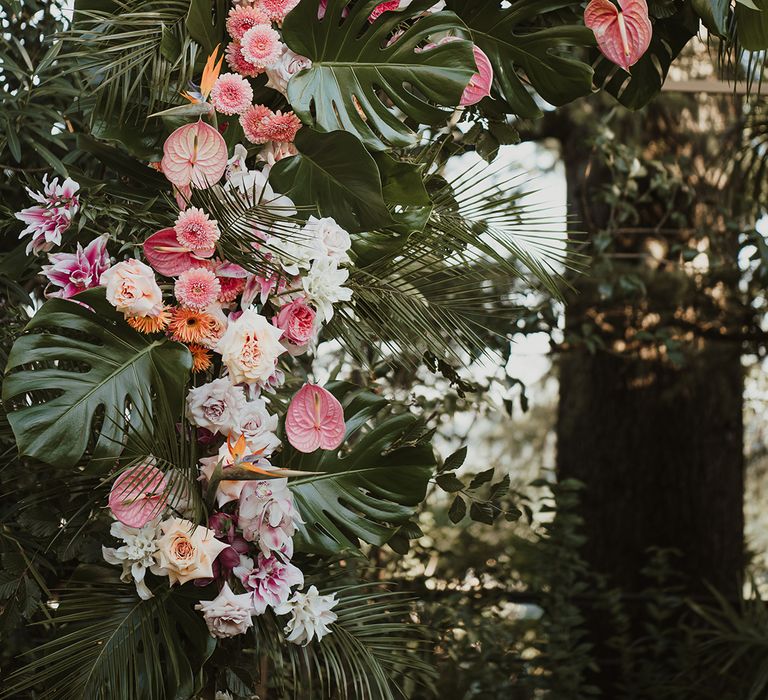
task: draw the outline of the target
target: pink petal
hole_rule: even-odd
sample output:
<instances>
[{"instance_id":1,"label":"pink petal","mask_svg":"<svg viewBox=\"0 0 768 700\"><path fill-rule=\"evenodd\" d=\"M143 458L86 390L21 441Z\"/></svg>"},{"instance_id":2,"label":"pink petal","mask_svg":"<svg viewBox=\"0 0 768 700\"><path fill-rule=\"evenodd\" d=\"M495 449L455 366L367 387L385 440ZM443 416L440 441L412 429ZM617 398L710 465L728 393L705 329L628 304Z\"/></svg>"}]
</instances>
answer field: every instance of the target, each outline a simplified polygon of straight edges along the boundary
<instances>
[{"instance_id":1,"label":"pink petal","mask_svg":"<svg viewBox=\"0 0 768 700\"><path fill-rule=\"evenodd\" d=\"M474 45L473 50L478 72L473 75L469 83L465 89L460 102L460 106L466 106L473 105L479 102L490 94L494 74L492 65L487 55L478 47Z\"/></svg>"},{"instance_id":2,"label":"pink petal","mask_svg":"<svg viewBox=\"0 0 768 700\"><path fill-rule=\"evenodd\" d=\"M600 49L607 58L627 71L644 55L650 45L653 30L648 11L646 0L620 0L621 11L609 0L592 0L586 8L584 17L585 25L593 31Z\"/></svg>"},{"instance_id":3,"label":"pink petal","mask_svg":"<svg viewBox=\"0 0 768 700\"><path fill-rule=\"evenodd\" d=\"M163 229L148 237L143 244L144 256L155 271L164 276L171 277L176 277L192 267L197 259L190 250L181 246L177 239L175 229L171 227Z\"/></svg>"},{"instance_id":4,"label":"pink petal","mask_svg":"<svg viewBox=\"0 0 768 700\"><path fill-rule=\"evenodd\" d=\"M161 164L162 170L169 181L180 188L193 184L199 188L207 188L218 182L223 175L227 164L227 146L219 131L201 120L195 123L183 126L177 129L169 136L164 145L164 154Z\"/></svg>"},{"instance_id":5,"label":"pink petal","mask_svg":"<svg viewBox=\"0 0 768 700\"><path fill-rule=\"evenodd\" d=\"M309 453L317 449L336 450L343 441L346 429L342 405L334 396L324 388L306 383L296 394L290 403L286 417L286 434L291 445L301 452Z\"/></svg>"},{"instance_id":6,"label":"pink petal","mask_svg":"<svg viewBox=\"0 0 768 700\"><path fill-rule=\"evenodd\" d=\"M140 528L161 513L167 502L165 475L158 469L150 465L142 465L128 470L119 476L114 483L110 492L108 503L109 507L116 518L124 524L130 527Z\"/></svg>"}]
</instances>

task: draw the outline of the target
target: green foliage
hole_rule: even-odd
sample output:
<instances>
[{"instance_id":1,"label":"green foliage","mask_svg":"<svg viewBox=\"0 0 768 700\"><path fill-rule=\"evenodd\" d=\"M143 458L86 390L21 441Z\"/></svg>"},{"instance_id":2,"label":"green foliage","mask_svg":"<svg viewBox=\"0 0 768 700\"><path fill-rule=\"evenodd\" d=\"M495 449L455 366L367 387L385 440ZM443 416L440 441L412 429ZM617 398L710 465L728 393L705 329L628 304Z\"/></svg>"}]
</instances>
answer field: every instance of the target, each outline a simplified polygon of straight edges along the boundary
<instances>
[{"instance_id":1,"label":"green foliage","mask_svg":"<svg viewBox=\"0 0 768 700\"><path fill-rule=\"evenodd\" d=\"M113 571L85 566L58 599L59 607L52 621L59 631L57 636L37 649L37 657L6 679L0 698L18 698L22 692L36 689L35 698L65 700L131 698L137 700L154 700L191 698L201 685L200 668L215 646L215 641L209 636L203 618L196 614L184 593L168 590L158 597L145 601L138 600L133 590L118 581Z\"/></svg>"},{"instance_id":2,"label":"green foliage","mask_svg":"<svg viewBox=\"0 0 768 700\"><path fill-rule=\"evenodd\" d=\"M151 339L131 329L120 314L105 300L103 288L82 293L78 298L91 308L66 300L54 299L48 301L27 325L27 333L17 340L9 356L3 388L3 400L18 402L17 408L8 414L8 418L16 436L20 453L62 466L71 466L77 463L94 440L93 454L102 457L120 455L126 427L125 410L130 407L134 416L151 414L153 392L163 392L171 402L181 405L181 395L191 363L189 352L183 346L164 339Z\"/></svg>"},{"instance_id":3,"label":"green foliage","mask_svg":"<svg viewBox=\"0 0 768 700\"><path fill-rule=\"evenodd\" d=\"M304 522L298 528L297 548L307 551L322 554L352 553L358 546L358 540L377 545L387 544L397 527L412 517L425 496L427 483L434 470L435 460L432 447L424 436L419 421L409 413L390 415L365 430L367 423L388 406L386 399L348 384L336 384L329 387L343 402L347 427L346 441L350 441L349 450L338 456L335 452L321 450L305 456L286 444L283 460L283 467L305 471L318 472L317 476L300 477L290 482L296 505Z\"/></svg>"},{"instance_id":4,"label":"green foliage","mask_svg":"<svg viewBox=\"0 0 768 700\"><path fill-rule=\"evenodd\" d=\"M448 115L443 106L457 106L474 70L471 44L466 41L451 42L427 51L417 52L419 46L438 33L462 31L464 27L453 13L443 12L421 17L407 24L432 4L427 0L415 0L406 9L385 13L372 25L367 18L379 3L374 0L364 0L349 7L349 16L342 21L342 12L348 4L343 0L330 0L323 21L317 21L317 3L312 0L303 0L286 18L283 27L284 40L292 50L311 59L313 67L300 73L289 81L288 100L303 122L321 131L343 130L355 135L372 150L411 145L417 137L387 101L417 124L435 124L445 120ZM393 33L401 25L405 32L394 41L387 44Z\"/></svg>"},{"instance_id":5,"label":"green foliage","mask_svg":"<svg viewBox=\"0 0 768 700\"><path fill-rule=\"evenodd\" d=\"M541 20L574 5L567 0L516 0L501 7L498 0L448 0L447 4L469 27L473 41L488 55L494 68L495 85L512 113L524 118L534 118L542 115L540 107L524 82L523 73L536 92L549 103L560 106L590 93L592 84L592 69L588 64L573 56L573 48L591 46L595 43L591 30L577 24L577 17L573 16L573 25L554 21L552 26L542 26ZM566 47L571 55L563 55Z\"/></svg>"},{"instance_id":6,"label":"green foliage","mask_svg":"<svg viewBox=\"0 0 768 700\"><path fill-rule=\"evenodd\" d=\"M315 207L320 216L330 216L349 232L358 232L387 226L392 220L383 197L381 177L376 163L360 141L352 135L343 131L336 131L325 134L304 127L298 132L295 142L299 155L281 160L270 170L270 181L276 190L290 197L298 206Z\"/></svg>"}]
</instances>

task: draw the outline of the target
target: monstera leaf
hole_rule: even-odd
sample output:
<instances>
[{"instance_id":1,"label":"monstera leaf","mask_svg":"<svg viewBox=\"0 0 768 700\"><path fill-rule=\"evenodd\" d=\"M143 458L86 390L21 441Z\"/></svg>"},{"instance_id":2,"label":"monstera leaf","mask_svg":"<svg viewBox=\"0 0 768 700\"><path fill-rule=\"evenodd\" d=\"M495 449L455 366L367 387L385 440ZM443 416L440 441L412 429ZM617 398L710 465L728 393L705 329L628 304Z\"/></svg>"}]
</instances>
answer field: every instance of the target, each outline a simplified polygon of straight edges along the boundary
<instances>
[{"instance_id":1,"label":"monstera leaf","mask_svg":"<svg viewBox=\"0 0 768 700\"><path fill-rule=\"evenodd\" d=\"M318 20L318 0L303 0L287 17L283 25L283 39L292 50L311 59L312 67L294 76L288 84L288 98L294 110L305 123L321 131L345 130L356 136L373 150L384 150L392 146L408 146L416 136L403 122L401 113L416 123L429 124L443 122L447 116L444 107L458 106L464 89L476 69L471 43L467 41L449 42L426 51L418 50L433 37L437 39L444 32L467 32L454 13L442 12L420 17L410 25L400 25L417 17L434 3L429 0L415 0L407 8L386 12L371 24L368 17L380 2L376 0L362 0L350 8L348 17L341 19L348 0L329 0L326 15ZM398 29L404 30L396 37L392 37Z\"/></svg>"},{"instance_id":2,"label":"monstera leaf","mask_svg":"<svg viewBox=\"0 0 768 700\"><path fill-rule=\"evenodd\" d=\"M303 127L298 133L294 142L300 154L280 160L270 171L270 180L276 190L289 196L297 205L315 206L320 215L333 217L342 227L352 232L386 227L392 220L383 197L381 177L376 163L360 141L352 135L342 131L319 133Z\"/></svg>"},{"instance_id":3,"label":"monstera leaf","mask_svg":"<svg viewBox=\"0 0 768 700\"><path fill-rule=\"evenodd\" d=\"M120 455L129 408L132 416L151 416L153 396L157 392L167 397L171 405L181 405L183 388L191 366L191 356L184 346L164 338L151 338L134 331L105 299L104 288L85 291L76 298L87 306L63 299L52 299L46 302L29 323L24 334L16 340L9 355L3 389L3 401L21 404L7 414L21 453L60 467L73 466L84 455L93 434L96 438L94 452L101 458Z\"/></svg>"},{"instance_id":4,"label":"monstera leaf","mask_svg":"<svg viewBox=\"0 0 768 700\"><path fill-rule=\"evenodd\" d=\"M349 452L339 457L335 451L319 451L304 456L286 444L285 464L293 469L320 472L315 476L302 477L290 483L297 507L304 522L299 528L297 545L301 550L324 554L350 552L359 546L358 539L376 545L383 545L391 538L398 526L406 522L415 512L418 505L425 497L427 484L435 468L435 458L431 446L416 439L413 434L419 434L417 418L409 414L392 415L375 424L365 433L361 429L388 405L386 399L348 384L335 384L328 387L344 404L347 429L345 442L356 435Z\"/></svg>"},{"instance_id":5,"label":"monstera leaf","mask_svg":"<svg viewBox=\"0 0 768 700\"><path fill-rule=\"evenodd\" d=\"M574 3L568 0L514 0L502 9L500 0L448 0L447 4L469 27L473 41L488 55L494 68L495 84L514 113L527 119L541 116L541 111L517 70L522 70L530 83L543 99L554 105L563 105L590 92L592 84L592 68L578 59L557 54L558 49L595 45L594 34L584 26L556 24L550 27L543 27L536 22L548 13L572 7Z\"/></svg>"}]
</instances>

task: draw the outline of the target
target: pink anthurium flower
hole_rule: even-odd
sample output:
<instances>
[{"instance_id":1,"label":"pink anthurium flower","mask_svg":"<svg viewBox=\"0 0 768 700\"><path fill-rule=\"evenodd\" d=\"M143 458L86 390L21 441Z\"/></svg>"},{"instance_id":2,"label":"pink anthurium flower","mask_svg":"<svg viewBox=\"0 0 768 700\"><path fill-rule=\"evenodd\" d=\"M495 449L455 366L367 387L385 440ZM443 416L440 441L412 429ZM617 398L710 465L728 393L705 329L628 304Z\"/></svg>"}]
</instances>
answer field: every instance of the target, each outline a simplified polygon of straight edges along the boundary
<instances>
[{"instance_id":1,"label":"pink anthurium flower","mask_svg":"<svg viewBox=\"0 0 768 700\"><path fill-rule=\"evenodd\" d=\"M610 60L627 71L642 58L650 44L653 31L646 0L618 0L621 10L610 0L592 0L586 7L584 18L585 25L592 30L602 53Z\"/></svg>"},{"instance_id":2,"label":"pink anthurium flower","mask_svg":"<svg viewBox=\"0 0 768 700\"><path fill-rule=\"evenodd\" d=\"M180 188L190 185L203 189L217 183L224 174L227 164L227 149L225 141L217 129L200 120L176 129L164 143L164 155L161 162L162 170L170 182Z\"/></svg>"},{"instance_id":3,"label":"pink anthurium flower","mask_svg":"<svg viewBox=\"0 0 768 700\"><path fill-rule=\"evenodd\" d=\"M492 65L488 57L476 44L473 48L475 61L477 66L478 72L473 75L469 83L465 89L460 102L460 106L468 106L476 104L486 97L490 95L494 74Z\"/></svg>"},{"instance_id":4,"label":"pink anthurium flower","mask_svg":"<svg viewBox=\"0 0 768 700\"><path fill-rule=\"evenodd\" d=\"M300 452L309 453L321 448L327 450L336 450L343 441L346 429L343 410L339 401L328 391L321 387L308 383L303 386L292 399L287 412L285 426L288 439L291 445Z\"/></svg>"},{"instance_id":5,"label":"pink anthurium flower","mask_svg":"<svg viewBox=\"0 0 768 700\"><path fill-rule=\"evenodd\" d=\"M198 259L189 248L180 245L174 228L170 227L159 231L147 238L143 245L144 256L154 270L161 275L168 277L177 277L195 265L200 264Z\"/></svg>"},{"instance_id":6,"label":"pink anthurium flower","mask_svg":"<svg viewBox=\"0 0 768 700\"><path fill-rule=\"evenodd\" d=\"M167 503L167 484L164 473L150 464L143 464L123 472L115 481L109 494L108 505L115 517L122 523L130 527L141 528L156 517L161 514Z\"/></svg>"}]
</instances>

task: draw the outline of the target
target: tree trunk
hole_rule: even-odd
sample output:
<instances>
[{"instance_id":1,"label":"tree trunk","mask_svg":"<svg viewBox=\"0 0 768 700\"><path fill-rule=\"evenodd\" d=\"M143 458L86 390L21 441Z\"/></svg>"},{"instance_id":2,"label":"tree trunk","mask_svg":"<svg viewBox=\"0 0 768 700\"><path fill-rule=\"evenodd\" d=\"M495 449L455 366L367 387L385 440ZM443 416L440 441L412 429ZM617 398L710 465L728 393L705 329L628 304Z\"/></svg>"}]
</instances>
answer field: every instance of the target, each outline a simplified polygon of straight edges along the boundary
<instances>
[{"instance_id":1,"label":"tree trunk","mask_svg":"<svg viewBox=\"0 0 768 700\"><path fill-rule=\"evenodd\" d=\"M577 277L566 308L566 338L560 360L560 400L557 425L559 478L576 478L585 484L581 509L586 539L583 555L594 570L631 599L649 584L641 572L653 547L678 550L676 564L688 593L702 594L709 583L731 598L738 594L743 563L743 470L741 333L746 318L737 300L737 235L726 231L727 185L709 169L722 145L718 139L734 108L709 104L666 113L663 106L627 120L635 132L617 136L608 157L600 144L589 154L589 137L602 114L598 113L570 126L562 143L568 181L570 211L582 232L586 227L594 261L586 276ZM640 163L660 162L679 179L679 189L658 187L658 170L637 177L638 190L628 186L616 196L617 143L639 150ZM617 698L619 663L605 643L611 632L602 612L586 610L588 625L602 665L595 682L606 697ZM697 247L710 257L709 267L696 269L681 260L681 247ZM640 607L629 608L635 630L643 629ZM594 243L610 239L607 256ZM619 213L628 202L634 212L623 218ZM672 198L672 207L665 206L664 196ZM611 128L620 132L623 125L612 123Z\"/></svg>"}]
</instances>

